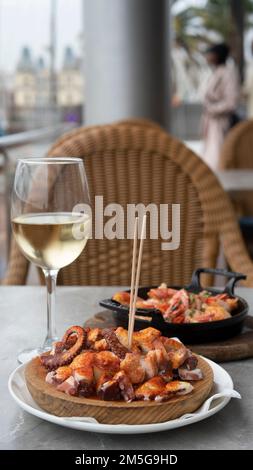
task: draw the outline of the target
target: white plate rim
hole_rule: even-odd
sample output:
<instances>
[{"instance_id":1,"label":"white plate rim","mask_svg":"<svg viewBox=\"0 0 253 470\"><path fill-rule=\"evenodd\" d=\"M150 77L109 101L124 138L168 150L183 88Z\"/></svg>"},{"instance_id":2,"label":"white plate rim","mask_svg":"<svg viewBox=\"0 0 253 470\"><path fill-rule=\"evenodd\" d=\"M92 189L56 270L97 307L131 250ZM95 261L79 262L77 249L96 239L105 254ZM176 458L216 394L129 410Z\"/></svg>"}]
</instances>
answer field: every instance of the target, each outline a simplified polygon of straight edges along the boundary
<instances>
[{"instance_id":1,"label":"white plate rim","mask_svg":"<svg viewBox=\"0 0 253 470\"><path fill-rule=\"evenodd\" d=\"M163 431L177 428L189 425L206 419L217 413L227 405L231 399L231 397L224 397L219 399L219 402L207 411L188 418L183 420L176 419L165 422L152 424L129 425L123 424L117 425L97 423L92 423L65 419L48 413L45 411L35 408L24 401L17 396L13 388L13 383L17 374L24 368L26 364L20 364L11 374L8 381L8 388L11 395L15 402L25 411L39 418L61 426L83 431L113 434L140 434ZM215 370L222 373L227 382L226 388L233 390L234 388L233 382L231 377L226 370L219 365L209 359L203 357L211 367L215 377Z\"/></svg>"}]
</instances>

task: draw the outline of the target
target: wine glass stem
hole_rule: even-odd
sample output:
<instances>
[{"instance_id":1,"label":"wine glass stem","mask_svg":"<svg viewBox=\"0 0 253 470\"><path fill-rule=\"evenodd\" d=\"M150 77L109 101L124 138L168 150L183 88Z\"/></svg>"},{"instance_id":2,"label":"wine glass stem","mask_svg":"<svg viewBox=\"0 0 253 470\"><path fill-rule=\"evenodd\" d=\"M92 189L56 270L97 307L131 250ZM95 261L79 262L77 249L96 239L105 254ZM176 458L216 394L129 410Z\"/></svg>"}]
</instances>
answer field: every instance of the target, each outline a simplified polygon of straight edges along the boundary
<instances>
[{"instance_id":1,"label":"wine glass stem","mask_svg":"<svg viewBox=\"0 0 253 470\"><path fill-rule=\"evenodd\" d=\"M47 292L47 335L43 345L43 349L51 349L53 342L57 341L56 329L55 316L55 293L58 270L44 269L43 270L45 277Z\"/></svg>"}]
</instances>

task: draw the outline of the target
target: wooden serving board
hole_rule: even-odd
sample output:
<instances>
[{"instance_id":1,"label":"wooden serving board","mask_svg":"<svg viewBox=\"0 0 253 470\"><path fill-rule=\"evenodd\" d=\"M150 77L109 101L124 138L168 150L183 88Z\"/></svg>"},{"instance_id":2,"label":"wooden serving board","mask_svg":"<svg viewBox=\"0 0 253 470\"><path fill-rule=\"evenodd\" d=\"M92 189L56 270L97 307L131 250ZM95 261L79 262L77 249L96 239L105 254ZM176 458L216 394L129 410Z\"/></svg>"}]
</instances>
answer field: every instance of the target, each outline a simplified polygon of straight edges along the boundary
<instances>
[{"instance_id":1,"label":"wooden serving board","mask_svg":"<svg viewBox=\"0 0 253 470\"><path fill-rule=\"evenodd\" d=\"M59 416L66 417L77 416L81 417L85 416L94 417L99 423L114 424L142 424L162 422L178 418L184 414L193 412L201 406L210 393L213 385L213 374L212 369L204 359L199 358L199 366L202 370L204 374L204 379L193 383L194 389L190 394L171 398L169 401L162 403L142 401L136 401L131 403L127 403L119 401L105 401L97 399L76 397L69 396L62 392L56 390L55 386L46 383L45 380L46 373L45 369L41 364L38 357L28 363L25 370L25 376L28 389L36 403L43 409L52 414Z\"/></svg>"},{"instance_id":2,"label":"wooden serving board","mask_svg":"<svg viewBox=\"0 0 253 470\"><path fill-rule=\"evenodd\" d=\"M216 342L201 344L188 345L191 350L197 354L202 355L217 362L225 362L253 357L253 317L247 315L244 328L241 334L231 338L231 339L221 342L216 343ZM85 322L85 326L105 328L108 327L115 327L119 326L112 312L108 310L104 310Z\"/></svg>"}]
</instances>

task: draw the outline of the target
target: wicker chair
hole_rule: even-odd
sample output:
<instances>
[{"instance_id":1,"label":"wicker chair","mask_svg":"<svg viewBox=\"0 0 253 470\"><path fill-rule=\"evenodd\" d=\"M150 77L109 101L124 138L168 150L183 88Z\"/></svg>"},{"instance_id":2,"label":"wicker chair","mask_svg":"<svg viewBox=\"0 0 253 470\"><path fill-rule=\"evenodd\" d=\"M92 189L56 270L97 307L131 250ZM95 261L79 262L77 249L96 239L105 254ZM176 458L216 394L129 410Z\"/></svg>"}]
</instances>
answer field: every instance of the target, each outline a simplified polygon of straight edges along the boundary
<instances>
[{"instance_id":1,"label":"wicker chair","mask_svg":"<svg viewBox=\"0 0 253 470\"><path fill-rule=\"evenodd\" d=\"M158 130L165 131L160 125L153 121L149 119L141 118L136 118L134 119L127 119L118 121L114 124L119 125L136 126L140 127L149 128L154 128Z\"/></svg>"},{"instance_id":2,"label":"wicker chair","mask_svg":"<svg viewBox=\"0 0 253 470\"><path fill-rule=\"evenodd\" d=\"M202 266L215 267L220 239L228 262L233 270L242 271L248 275L247 284L253 286L253 266L243 243L230 201L212 172L196 155L180 142L163 131L155 127L125 123L83 128L70 132L57 141L49 152L50 156L76 156L84 159L90 190L92 203L95 195L104 195L104 206L113 202L119 203L125 208L128 203L159 204L179 203L181 207L181 246L175 251L161 251L161 240L147 239L144 246L141 280L142 285L158 284L162 281L179 285L189 282L193 269ZM99 240L91 239L82 254L74 263L60 270L58 282L65 285L126 285L130 284L132 242L128 240ZM27 276L28 264L13 241L8 271L3 284L24 284Z\"/></svg>"},{"instance_id":3,"label":"wicker chair","mask_svg":"<svg viewBox=\"0 0 253 470\"><path fill-rule=\"evenodd\" d=\"M237 124L228 134L223 145L220 158L220 169L253 169L253 157L252 153L253 143L253 120L249 120ZM237 193L232 196L235 207L239 215L246 216L253 216L253 191L244 191L241 193Z\"/></svg>"}]
</instances>

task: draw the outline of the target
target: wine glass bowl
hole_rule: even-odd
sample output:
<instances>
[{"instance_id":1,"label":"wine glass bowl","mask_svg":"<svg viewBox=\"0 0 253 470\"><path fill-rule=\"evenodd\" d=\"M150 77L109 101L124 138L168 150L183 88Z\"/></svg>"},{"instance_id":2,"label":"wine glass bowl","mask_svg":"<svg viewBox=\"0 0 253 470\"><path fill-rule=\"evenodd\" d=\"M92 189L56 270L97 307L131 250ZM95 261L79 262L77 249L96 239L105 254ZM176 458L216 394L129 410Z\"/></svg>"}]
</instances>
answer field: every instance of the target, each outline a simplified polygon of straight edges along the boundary
<instances>
[{"instance_id":1,"label":"wine glass bowl","mask_svg":"<svg viewBox=\"0 0 253 470\"><path fill-rule=\"evenodd\" d=\"M57 276L59 269L72 263L82 252L89 238L91 229L91 212L88 187L83 161L77 158L34 158L20 159L17 164L12 195L11 214L12 226L15 239L24 256L31 262L44 271L47 289L47 335L43 347L39 349L26 351L19 355L19 361L23 362L41 352L51 349L53 342L57 340L55 325L55 289Z\"/></svg>"},{"instance_id":2,"label":"wine glass bowl","mask_svg":"<svg viewBox=\"0 0 253 470\"><path fill-rule=\"evenodd\" d=\"M32 262L43 269L59 269L73 262L80 254L84 248L88 240L87 225L90 221L85 219L84 215L73 212L49 213L35 213L27 214L16 217L12 220L12 225L15 238L23 254ZM85 235L79 238L75 237L75 233L79 233Z\"/></svg>"}]
</instances>

